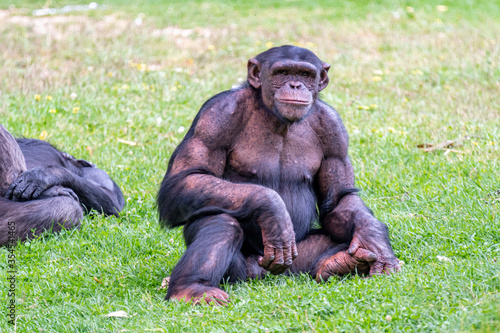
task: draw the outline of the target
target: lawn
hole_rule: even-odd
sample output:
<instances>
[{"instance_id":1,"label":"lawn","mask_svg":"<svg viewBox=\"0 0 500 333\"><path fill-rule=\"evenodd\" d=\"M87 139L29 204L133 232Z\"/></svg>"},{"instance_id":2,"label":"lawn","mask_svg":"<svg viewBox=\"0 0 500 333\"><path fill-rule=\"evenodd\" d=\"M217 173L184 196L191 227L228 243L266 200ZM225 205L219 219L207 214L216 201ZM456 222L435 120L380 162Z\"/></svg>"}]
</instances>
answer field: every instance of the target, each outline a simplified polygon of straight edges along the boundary
<instances>
[{"instance_id":1,"label":"lawn","mask_svg":"<svg viewBox=\"0 0 500 333\"><path fill-rule=\"evenodd\" d=\"M79 1L0 1L0 121L13 135L44 139L75 156L90 160L110 174L123 190L127 204L120 218L86 216L81 229L44 236L16 247L17 332L373 332L381 331L496 332L500 329L500 1L492 1L300 1L223 1L109 0L96 10L35 17L31 11L42 7L59 8ZM210 97L246 80L246 61L271 46L290 44L307 47L331 65L330 84L320 96L340 113L350 137L350 155L363 199L379 219L388 224L395 254L404 263L399 274L369 278L348 277L320 285L307 276L279 276L225 286L233 302L227 307L196 306L165 301L161 285L185 250L181 229L160 230L155 204L156 194L174 148L179 144L200 106ZM0 323L1 333L15 330L7 323L8 281L0 279L0 296L3 307ZM0 268L6 277L8 249L0 248ZM106 317L112 311L125 311L127 318Z\"/></svg>"}]
</instances>

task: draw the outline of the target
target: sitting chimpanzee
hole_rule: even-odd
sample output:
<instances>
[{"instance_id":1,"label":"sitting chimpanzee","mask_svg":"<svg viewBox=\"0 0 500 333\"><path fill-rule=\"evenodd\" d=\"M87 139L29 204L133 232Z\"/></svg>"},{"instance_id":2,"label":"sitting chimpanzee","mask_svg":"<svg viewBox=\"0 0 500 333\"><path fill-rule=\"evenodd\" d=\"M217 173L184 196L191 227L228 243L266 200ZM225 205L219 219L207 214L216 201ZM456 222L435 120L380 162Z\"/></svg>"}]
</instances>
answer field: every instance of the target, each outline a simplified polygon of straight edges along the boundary
<instances>
[{"instance_id":1,"label":"sitting chimpanzee","mask_svg":"<svg viewBox=\"0 0 500 333\"><path fill-rule=\"evenodd\" d=\"M73 228L79 226L84 212L88 212L93 209L104 214L117 216L123 208L125 203L121 190L110 178L105 171L99 169L89 162L76 159L71 155L59 151L45 141L30 139L16 139L0 124L0 245L25 240L48 230L56 232L64 228Z\"/></svg>"},{"instance_id":2,"label":"sitting chimpanzee","mask_svg":"<svg viewBox=\"0 0 500 333\"><path fill-rule=\"evenodd\" d=\"M318 93L329 84L328 74L329 66L309 50L292 46L282 46L270 49L249 60L247 82L238 88L218 94L205 103L195 118L188 133L172 155L157 198L161 224L170 227L185 225L184 234L187 250L172 272L166 299L182 299L196 303L202 301L224 304L228 303L228 295L218 287L223 279L230 282L263 276L268 271L273 274L306 272L319 281L325 281L331 276L357 272L371 275L399 270L399 263L392 250L386 225L375 218L356 193L353 170L348 155L348 136L339 115L330 106L318 99ZM320 228L312 228L318 221Z\"/></svg>"}]
</instances>

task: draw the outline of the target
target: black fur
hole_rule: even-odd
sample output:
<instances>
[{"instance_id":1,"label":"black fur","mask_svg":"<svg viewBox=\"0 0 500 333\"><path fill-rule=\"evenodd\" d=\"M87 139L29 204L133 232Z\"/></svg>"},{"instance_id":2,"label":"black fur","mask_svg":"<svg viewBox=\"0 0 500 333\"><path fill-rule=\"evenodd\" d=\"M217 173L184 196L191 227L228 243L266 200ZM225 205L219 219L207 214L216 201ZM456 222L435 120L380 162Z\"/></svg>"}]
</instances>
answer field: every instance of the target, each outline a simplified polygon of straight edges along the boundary
<instances>
[{"instance_id":1,"label":"black fur","mask_svg":"<svg viewBox=\"0 0 500 333\"><path fill-rule=\"evenodd\" d=\"M0 176L0 182L9 179L9 183L1 184L0 207L0 245L25 240L40 234L45 231L57 232L64 228L72 228L79 227L84 213L93 210L109 215L118 215L123 208L125 203L121 190L109 177L106 172L97 168L90 162L83 160L78 160L66 153L60 151L45 141L24 138L15 140L5 128L0 125L0 138L4 141L0 145L0 161L3 165ZM23 156L16 165L8 165L9 161L19 155ZM16 174L17 179L11 179L11 174Z\"/></svg>"}]
</instances>

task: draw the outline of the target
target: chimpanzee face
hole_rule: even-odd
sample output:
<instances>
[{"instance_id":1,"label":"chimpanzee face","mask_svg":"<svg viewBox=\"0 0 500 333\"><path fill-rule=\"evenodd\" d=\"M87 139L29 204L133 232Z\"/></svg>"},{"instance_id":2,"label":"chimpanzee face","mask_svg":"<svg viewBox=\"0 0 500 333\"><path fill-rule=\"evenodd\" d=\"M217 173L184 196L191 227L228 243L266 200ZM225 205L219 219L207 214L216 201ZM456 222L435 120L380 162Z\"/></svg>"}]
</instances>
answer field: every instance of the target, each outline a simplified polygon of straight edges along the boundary
<instances>
[{"instance_id":1,"label":"chimpanzee face","mask_svg":"<svg viewBox=\"0 0 500 333\"><path fill-rule=\"evenodd\" d=\"M288 122L296 122L306 117L317 98L319 92L327 86L328 82L328 77L327 72L330 66L322 62L311 52L307 50L314 58L308 61L307 57L297 60L287 59L285 55L281 55L281 59L273 61L266 61L262 63L256 59L250 59L248 66L248 81L254 87L261 90L262 101L265 106L279 117ZM275 50L273 57L277 56Z\"/></svg>"},{"instance_id":2,"label":"chimpanzee face","mask_svg":"<svg viewBox=\"0 0 500 333\"><path fill-rule=\"evenodd\" d=\"M306 62L298 62L286 60L277 62L263 71L262 76L266 78L263 82L262 87L262 96L264 104L271 110L275 110L286 120L293 122L303 119L308 113L317 98L318 92L319 75L317 69L312 65Z\"/></svg>"}]
</instances>

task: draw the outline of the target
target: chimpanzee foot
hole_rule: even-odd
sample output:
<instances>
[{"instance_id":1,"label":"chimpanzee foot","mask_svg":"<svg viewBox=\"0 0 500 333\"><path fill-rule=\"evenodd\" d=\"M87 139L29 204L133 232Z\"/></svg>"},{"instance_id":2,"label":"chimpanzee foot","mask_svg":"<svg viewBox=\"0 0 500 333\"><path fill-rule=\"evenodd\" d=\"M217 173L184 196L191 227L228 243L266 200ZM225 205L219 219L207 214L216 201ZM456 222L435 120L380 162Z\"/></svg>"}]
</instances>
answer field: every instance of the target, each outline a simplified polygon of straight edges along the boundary
<instances>
[{"instance_id":1,"label":"chimpanzee foot","mask_svg":"<svg viewBox=\"0 0 500 333\"><path fill-rule=\"evenodd\" d=\"M187 303L191 302L196 305L201 304L206 304L220 306L227 306L229 302L229 295L222 290L218 288L213 287L209 287L199 284L193 284L181 289L175 292L170 295L170 299L175 299L179 301L183 301Z\"/></svg>"},{"instance_id":2,"label":"chimpanzee foot","mask_svg":"<svg viewBox=\"0 0 500 333\"><path fill-rule=\"evenodd\" d=\"M72 189L60 186L52 186L44 191L39 198L39 199L43 199L60 196L67 196L72 198L78 202L79 202L78 196L76 195Z\"/></svg>"},{"instance_id":3,"label":"chimpanzee foot","mask_svg":"<svg viewBox=\"0 0 500 333\"><path fill-rule=\"evenodd\" d=\"M375 262L378 257L372 252L362 248L358 248L358 249L352 256L346 251L341 251L332 256L322 260L318 263L320 267L316 275L316 280L318 283L327 281L332 276L341 276L349 274L349 273L368 274L370 270L370 263Z\"/></svg>"},{"instance_id":4,"label":"chimpanzee foot","mask_svg":"<svg viewBox=\"0 0 500 333\"><path fill-rule=\"evenodd\" d=\"M247 277L250 279L260 279L262 278L269 273L269 272L260 266L258 262L258 256L250 256L245 259Z\"/></svg>"}]
</instances>

